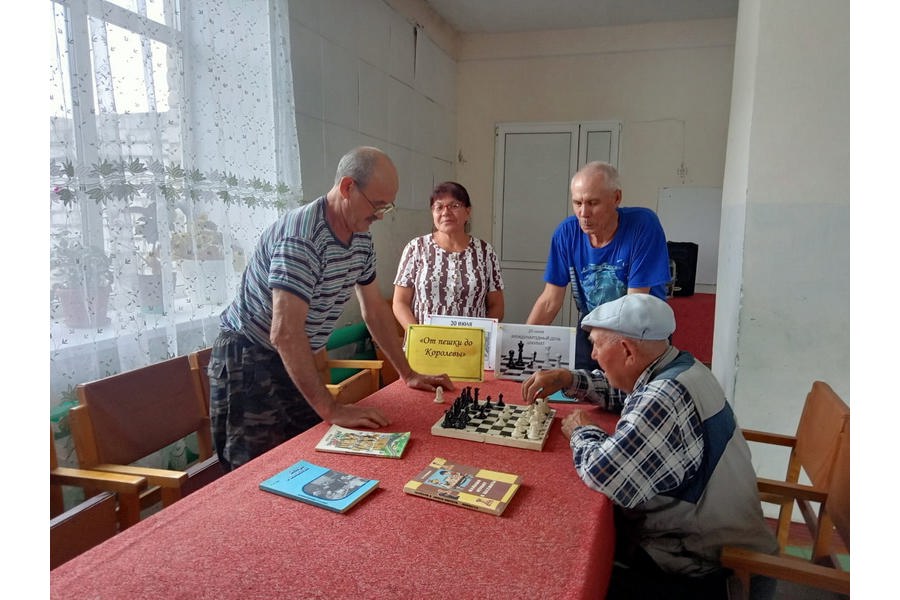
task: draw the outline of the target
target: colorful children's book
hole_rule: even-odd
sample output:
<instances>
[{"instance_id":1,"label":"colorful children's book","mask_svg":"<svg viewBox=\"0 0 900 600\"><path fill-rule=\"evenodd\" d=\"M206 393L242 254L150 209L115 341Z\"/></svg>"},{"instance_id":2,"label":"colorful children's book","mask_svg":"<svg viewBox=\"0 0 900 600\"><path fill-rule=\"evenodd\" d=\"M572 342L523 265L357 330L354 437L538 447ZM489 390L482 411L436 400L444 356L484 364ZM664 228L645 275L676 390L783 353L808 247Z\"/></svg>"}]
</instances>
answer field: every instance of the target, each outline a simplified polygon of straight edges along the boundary
<instances>
[{"instance_id":1,"label":"colorful children's book","mask_svg":"<svg viewBox=\"0 0 900 600\"><path fill-rule=\"evenodd\" d=\"M513 474L463 465L438 457L404 486L406 493L488 513L497 516L501 515L521 484L521 478Z\"/></svg>"},{"instance_id":2,"label":"colorful children's book","mask_svg":"<svg viewBox=\"0 0 900 600\"><path fill-rule=\"evenodd\" d=\"M400 458L405 450L410 438L410 432L384 432L344 428L333 424L314 449L319 451L391 458Z\"/></svg>"},{"instance_id":3,"label":"colorful children's book","mask_svg":"<svg viewBox=\"0 0 900 600\"><path fill-rule=\"evenodd\" d=\"M378 487L379 481L336 471L305 461L301 461L258 484L260 489L339 513L345 512Z\"/></svg>"}]
</instances>

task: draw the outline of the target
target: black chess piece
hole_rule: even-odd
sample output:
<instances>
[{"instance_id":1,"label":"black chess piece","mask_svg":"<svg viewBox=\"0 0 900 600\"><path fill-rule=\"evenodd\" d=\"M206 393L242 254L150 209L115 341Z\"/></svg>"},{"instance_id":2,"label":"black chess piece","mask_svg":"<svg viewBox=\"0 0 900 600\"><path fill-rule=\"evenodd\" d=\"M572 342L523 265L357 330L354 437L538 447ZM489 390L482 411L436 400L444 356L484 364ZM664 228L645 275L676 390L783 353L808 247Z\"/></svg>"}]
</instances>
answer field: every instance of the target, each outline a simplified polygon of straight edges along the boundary
<instances>
[{"instance_id":1,"label":"black chess piece","mask_svg":"<svg viewBox=\"0 0 900 600\"><path fill-rule=\"evenodd\" d=\"M501 408L505 407L505 404L503 400L503 395L501 392L498 396L498 401L496 405L497 407Z\"/></svg>"},{"instance_id":2,"label":"black chess piece","mask_svg":"<svg viewBox=\"0 0 900 600\"><path fill-rule=\"evenodd\" d=\"M480 388L481 387L475 387L474 396L474 402L477 404L479 400Z\"/></svg>"}]
</instances>

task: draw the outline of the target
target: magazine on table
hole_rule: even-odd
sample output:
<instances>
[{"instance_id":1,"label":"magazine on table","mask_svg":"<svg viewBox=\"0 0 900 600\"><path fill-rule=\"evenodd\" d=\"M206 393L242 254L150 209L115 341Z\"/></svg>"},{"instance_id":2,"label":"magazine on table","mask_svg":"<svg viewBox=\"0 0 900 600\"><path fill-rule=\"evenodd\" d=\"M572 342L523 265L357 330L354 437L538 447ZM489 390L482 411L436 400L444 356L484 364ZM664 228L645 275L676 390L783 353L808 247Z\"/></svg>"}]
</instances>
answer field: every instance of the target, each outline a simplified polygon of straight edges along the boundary
<instances>
[{"instance_id":1,"label":"magazine on table","mask_svg":"<svg viewBox=\"0 0 900 600\"><path fill-rule=\"evenodd\" d=\"M379 481L351 474L341 472L305 461L299 461L288 468L259 483L259 489L339 513L346 512L378 487Z\"/></svg>"}]
</instances>

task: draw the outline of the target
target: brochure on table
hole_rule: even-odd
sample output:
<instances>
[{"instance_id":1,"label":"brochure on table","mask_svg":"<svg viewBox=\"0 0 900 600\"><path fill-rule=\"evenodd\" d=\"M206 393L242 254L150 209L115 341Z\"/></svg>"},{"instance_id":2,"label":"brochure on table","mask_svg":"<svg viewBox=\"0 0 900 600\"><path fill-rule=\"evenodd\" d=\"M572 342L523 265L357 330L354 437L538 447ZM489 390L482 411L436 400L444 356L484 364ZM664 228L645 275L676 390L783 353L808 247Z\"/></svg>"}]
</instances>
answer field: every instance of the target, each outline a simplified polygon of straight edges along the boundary
<instances>
[{"instance_id":1,"label":"brochure on table","mask_svg":"<svg viewBox=\"0 0 900 600\"><path fill-rule=\"evenodd\" d=\"M496 334L498 323L498 319L488 318L468 317L445 315L427 315L424 324L439 325L457 327L481 327L485 332L484 355L484 370L494 370L494 363L496 344Z\"/></svg>"},{"instance_id":2,"label":"brochure on table","mask_svg":"<svg viewBox=\"0 0 900 600\"><path fill-rule=\"evenodd\" d=\"M411 437L411 432L390 432L350 429L333 424L315 447L317 451L391 458L401 458Z\"/></svg>"},{"instance_id":3,"label":"brochure on table","mask_svg":"<svg viewBox=\"0 0 900 600\"><path fill-rule=\"evenodd\" d=\"M575 327L550 326L498 323L494 374L497 378L523 381L538 370L557 368L574 368L576 332Z\"/></svg>"},{"instance_id":4,"label":"brochure on table","mask_svg":"<svg viewBox=\"0 0 900 600\"><path fill-rule=\"evenodd\" d=\"M379 481L356 475L337 471L306 461L299 461L288 468L259 483L259 489L333 511L342 513L347 511L378 487Z\"/></svg>"},{"instance_id":5,"label":"brochure on table","mask_svg":"<svg viewBox=\"0 0 900 600\"><path fill-rule=\"evenodd\" d=\"M406 355L410 366L419 373L445 373L453 380L478 382L483 381L484 369L484 351L485 331L479 327L457 327L422 324L409 325L406 338Z\"/></svg>"},{"instance_id":6,"label":"brochure on table","mask_svg":"<svg viewBox=\"0 0 900 600\"><path fill-rule=\"evenodd\" d=\"M422 470L404 486L404 492L414 495L499 516L503 513L522 483L521 477L515 474L465 465L437 456L429 465Z\"/></svg>"}]
</instances>

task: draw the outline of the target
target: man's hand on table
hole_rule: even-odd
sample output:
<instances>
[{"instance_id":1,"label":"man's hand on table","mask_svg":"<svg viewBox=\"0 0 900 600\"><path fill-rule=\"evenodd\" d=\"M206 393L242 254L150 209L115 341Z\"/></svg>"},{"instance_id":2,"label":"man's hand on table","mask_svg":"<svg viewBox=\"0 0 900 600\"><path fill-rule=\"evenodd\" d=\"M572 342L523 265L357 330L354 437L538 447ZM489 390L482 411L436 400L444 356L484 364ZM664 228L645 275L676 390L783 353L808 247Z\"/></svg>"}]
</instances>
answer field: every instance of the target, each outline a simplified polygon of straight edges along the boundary
<instances>
[{"instance_id":1,"label":"man's hand on table","mask_svg":"<svg viewBox=\"0 0 900 600\"><path fill-rule=\"evenodd\" d=\"M408 387L427 391L434 392L438 386L442 387L445 391L455 389L453 383L447 374L435 375L428 375L414 372L404 379Z\"/></svg>"},{"instance_id":2,"label":"man's hand on table","mask_svg":"<svg viewBox=\"0 0 900 600\"><path fill-rule=\"evenodd\" d=\"M378 408L352 404L348 405L336 404L327 422L344 427L353 428L360 427L377 428L391 424L390 421Z\"/></svg>"},{"instance_id":3,"label":"man's hand on table","mask_svg":"<svg viewBox=\"0 0 900 600\"><path fill-rule=\"evenodd\" d=\"M580 409L579 408L564 418L561 425L561 429L566 439L570 439L574 429L580 426L591 425L595 425L584 411Z\"/></svg>"}]
</instances>

